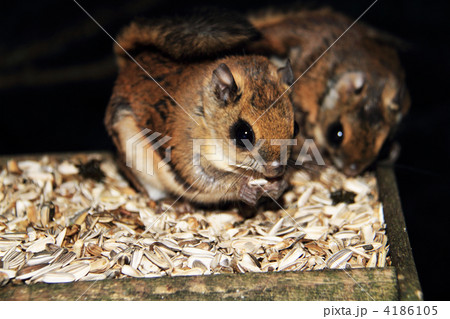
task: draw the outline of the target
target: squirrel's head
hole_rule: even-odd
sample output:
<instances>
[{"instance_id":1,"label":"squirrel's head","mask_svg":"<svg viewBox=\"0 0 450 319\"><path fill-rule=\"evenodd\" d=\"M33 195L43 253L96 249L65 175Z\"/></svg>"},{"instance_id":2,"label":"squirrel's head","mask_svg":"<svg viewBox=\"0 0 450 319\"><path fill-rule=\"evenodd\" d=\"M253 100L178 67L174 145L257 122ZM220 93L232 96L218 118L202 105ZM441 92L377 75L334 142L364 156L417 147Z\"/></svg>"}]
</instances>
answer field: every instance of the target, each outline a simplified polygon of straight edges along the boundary
<instances>
[{"instance_id":1,"label":"squirrel's head","mask_svg":"<svg viewBox=\"0 0 450 319\"><path fill-rule=\"evenodd\" d=\"M341 74L329 82L328 94L326 95L320 108L318 125L314 129L314 133L329 154L334 164L348 175L353 176L363 171L376 157L385 141L391 134L409 107L409 96L405 84L392 74L369 74L358 70Z\"/></svg>"},{"instance_id":2,"label":"squirrel's head","mask_svg":"<svg viewBox=\"0 0 450 319\"><path fill-rule=\"evenodd\" d=\"M289 62L284 68L277 69L266 58L257 56L244 56L237 58L225 58L214 65L212 71L206 75L207 84L203 93L203 108L205 128L208 137L218 143L211 152L217 152L219 148L221 153L218 160L211 161L211 165L224 171L231 171L251 176L273 178L280 176L285 172L287 160L290 154L290 146L287 146L294 137L295 126L293 108L286 90L293 81L293 73Z\"/></svg>"}]
</instances>

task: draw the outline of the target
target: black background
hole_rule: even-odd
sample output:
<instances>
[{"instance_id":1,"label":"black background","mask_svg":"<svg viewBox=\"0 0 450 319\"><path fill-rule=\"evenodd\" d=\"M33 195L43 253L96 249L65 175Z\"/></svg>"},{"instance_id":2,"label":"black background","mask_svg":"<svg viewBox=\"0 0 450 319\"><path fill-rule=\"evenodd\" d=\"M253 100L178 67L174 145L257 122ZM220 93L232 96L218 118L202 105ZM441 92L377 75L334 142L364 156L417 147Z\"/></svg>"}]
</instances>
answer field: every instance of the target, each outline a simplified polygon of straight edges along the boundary
<instances>
[{"instance_id":1,"label":"black background","mask_svg":"<svg viewBox=\"0 0 450 319\"><path fill-rule=\"evenodd\" d=\"M0 19L0 155L8 154L113 149L103 125L103 117L116 74L112 52L112 41L72 0L58 1L17 1L1 7ZM398 138L402 146L402 152L395 169L412 248L426 300L450 300L448 263L450 226L448 217L449 183L450 136L447 124L450 116L448 83L450 59L448 23L449 6L445 1L439 2L414 0L402 1L379 0L361 20L406 40L411 46L400 55L407 74L407 81L412 97L412 109L399 131ZM181 11L212 2L196 1L181 3L165 1L78 1L113 36L135 16L157 15L162 12ZM315 1L314 6L328 4L356 19L371 4L371 0L349 1ZM268 1L251 2L243 0L223 2L216 5L243 12L275 4ZM290 5L289 1L276 1L275 5Z\"/></svg>"}]
</instances>

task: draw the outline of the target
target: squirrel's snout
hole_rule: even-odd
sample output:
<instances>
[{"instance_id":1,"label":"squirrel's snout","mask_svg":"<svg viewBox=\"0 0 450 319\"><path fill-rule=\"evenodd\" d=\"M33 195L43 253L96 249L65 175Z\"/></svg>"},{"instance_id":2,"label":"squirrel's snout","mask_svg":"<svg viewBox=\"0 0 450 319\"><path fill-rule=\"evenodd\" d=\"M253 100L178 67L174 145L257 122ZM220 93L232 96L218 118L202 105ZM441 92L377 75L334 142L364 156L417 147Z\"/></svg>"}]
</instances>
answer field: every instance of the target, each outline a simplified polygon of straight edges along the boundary
<instances>
[{"instance_id":1,"label":"squirrel's snout","mask_svg":"<svg viewBox=\"0 0 450 319\"><path fill-rule=\"evenodd\" d=\"M278 177L282 175L284 175L283 174L285 170L285 165L280 165L282 164L278 161L267 162L263 167L264 167L264 173L263 173L265 177L272 178Z\"/></svg>"},{"instance_id":2,"label":"squirrel's snout","mask_svg":"<svg viewBox=\"0 0 450 319\"><path fill-rule=\"evenodd\" d=\"M343 173L350 177L358 176L357 175L361 172L359 164L353 163L349 165L344 167L343 171L345 172Z\"/></svg>"}]
</instances>

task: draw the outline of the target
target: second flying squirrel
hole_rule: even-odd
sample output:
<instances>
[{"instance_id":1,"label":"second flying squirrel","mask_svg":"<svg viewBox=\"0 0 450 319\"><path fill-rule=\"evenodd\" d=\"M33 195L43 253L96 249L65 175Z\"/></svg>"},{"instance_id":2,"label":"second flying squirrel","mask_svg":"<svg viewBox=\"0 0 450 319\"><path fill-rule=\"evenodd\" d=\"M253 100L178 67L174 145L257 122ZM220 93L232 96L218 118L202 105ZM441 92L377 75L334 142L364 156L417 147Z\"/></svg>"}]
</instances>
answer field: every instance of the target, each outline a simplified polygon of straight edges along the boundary
<instances>
[{"instance_id":1,"label":"second flying squirrel","mask_svg":"<svg viewBox=\"0 0 450 319\"><path fill-rule=\"evenodd\" d=\"M260 140L291 139L294 134L294 116L292 104L286 94L277 100L293 81L293 74L289 64L279 70L264 56L236 54L233 49L254 36L254 29L244 21L236 21L230 29L230 17L211 19L194 17L186 20L156 20L133 23L119 35L118 43L135 57L136 61L164 88L165 92L133 61L116 45L115 50L118 57L119 72L105 118L105 124L118 150L123 165L125 161L127 142L145 128L171 138L163 145L157 148L156 143L146 144L141 156L148 150L153 153L153 161L146 157L132 159L145 162L142 166L151 165L155 168L152 175L133 166L123 167L128 176L138 188L148 193L152 199L159 199L171 194L199 203L213 203L239 200L254 205L261 196L279 197L286 186L284 175L286 168L280 163L281 147L267 142L254 149L245 145L244 139L256 146ZM193 144L195 139L215 141L201 151L208 153L218 147L223 150L224 156L222 160L208 160ZM158 167L168 146L171 150L171 160L162 167ZM267 184L254 186L249 182L263 178ZM253 152L258 152L265 164L255 160ZM215 145L217 140L225 141L223 145ZM276 101L272 108L268 107Z\"/></svg>"},{"instance_id":2,"label":"second flying squirrel","mask_svg":"<svg viewBox=\"0 0 450 319\"><path fill-rule=\"evenodd\" d=\"M249 17L250 21L262 35L260 39L250 45L249 52L262 53L280 58L290 58L296 79L301 76L316 59L318 60L295 84L291 89L291 96L302 133L298 135L298 147L293 152L294 157L298 152L304 138L312 138L325 158L346 174L352 176L359 174L375 160L383 144L392 137L400 121L409 109L410 99L405 84L404 76L395 47L397 40L379 32L359 22L354 25L321 57L320 56L354 22L347 17L328 8L313 10L303 10L285 13L265 12Z\"/></svg>"}]
</instances>

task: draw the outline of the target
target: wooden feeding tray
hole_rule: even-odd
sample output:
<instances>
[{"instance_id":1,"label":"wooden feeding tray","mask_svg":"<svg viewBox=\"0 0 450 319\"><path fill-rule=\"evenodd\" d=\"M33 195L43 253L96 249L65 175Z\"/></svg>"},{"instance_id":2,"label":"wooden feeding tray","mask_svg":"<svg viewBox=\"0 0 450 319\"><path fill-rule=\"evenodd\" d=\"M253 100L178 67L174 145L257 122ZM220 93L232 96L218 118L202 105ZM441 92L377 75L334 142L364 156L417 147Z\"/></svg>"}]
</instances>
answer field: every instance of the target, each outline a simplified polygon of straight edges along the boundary
<instances>
[{"instance_id":1,"label":"wooden feeding tray","mask_svg":"<svg viewBox=\"0 0 450 319\"><path fill-rule=\"evenodd\" d=\"M290 246L280 249L281 253L275 251L268 259L278 255L281 260L275 261L276 267L271 269L266 257L263 258L269 266L262 266L262 258L258 261L255 254L246 253L238 254L243 261L247 257L249 263L255 262L256 267L246 264L241 264L232 259L231 264L223 267L225 270L229 269L232 273L209 271L214 267L201 265L202 269L208 269L208 275L199 275L192 272L198 266L192 267L192 261L189 270L185 263L189 264L189 256L200 249L188 245L183 248L178 247L177 253L172 254L171 269L175 269L172 263L176 262L178 256L184 261L177 263L185 268L164 271L171 276L154 276L155 278L130 278L143 275L142 268L132 267L134 255L129 259L121 264L122 269L118 264L114 264L115 272L110 272L115 276L108 276L104 278L117 277L121 278L105 279L94 272L88 281L79 281L67 283L50 284L41 282L43 278L38 276L39 280L23 283L20 279L27 279L26 272L24 276L20 269L30 262L29 258L52 258L48 255L37 253L44 249L34 251L35 247L31 241L30 236L37 236L29 233L23 232L16 236L10 229L6 235L4 228L12 221L1 215L0 226L0 240L4 244L8 244L7 240L18 241L22 238L30 242L18 243L20 249L14 247L10 249L18 258L23 254L20 266L17 273L13 269L14 275L11 280L3 280L4 286L0 288L0 300L422 300L422 294L407 234L394 174L391 167L380 165L376 171L376 180L373 184L378 187L377 196L382 205L381 213L382 215L379 230L387 235L388 243L386 248L389 252L387 257L383 255L384 261L380 257L370 258L371 256L362 252L358 258L362 266L359 268L353 253L359 251L353 247L348 247L341 250L350 254L344 261L342 269L330 269L339 264L339 258L343 258L341 254L328 251L321 264L299 263L292 263L283 268L281 264L296 253L292 247L309 247L305 250L313 247L301 244L308 237L298 236L295 240L291 238L286 239ZM98 249L99 259L105 260L117 258L116 250L110 251L102 251L100 246L105 247L102 235L101 236L102 244L95 245L79 244L81 233L75 238L69 237L69 232L73 232L73 225L78 227L80 219L87 220L85 211L71 219L59 216L65 223L64 233L59 226L47 231L44 224L50 224L47 220L43 221L42 213L34 212L37 216L20 215L17 224L23 223L29 232L34 229L27 226L30 221L42 235L44 239L51 239L52 249L57 250L62 254L70 253L81 259L77 266L71 267L71 271L82 271L83 263L88 264L92 271L92 261ZM294 228L291 223L277 220L272 223L265 221L258 231L267 235L269 239L280 233L287 233ZM87 153L50 155L48 161L58 161L59 165L66 159L76 157L85 158L89 156L97 156L113 163L111 154L103 152L94 154ZM7 164L8 160L15 158L15 162L9 163L8 172L16 170L19 177L22 170L16 165L18 161L42 159L42 156L5 156L0 158L0 173ZM114 223L134 236L143 237L143 227L141 219L145 219L142 215L136 214L140 223L139 227L130 227L123 223ZM5 200L4 195L5 189L0 188L0 207L4 212L8 210L11 215L11 209L5 202L11 199L11 186L13 182L9 181L10 197ZM45 186L45 171L43 171L43 184L39 186L42 191L38 196L45 197L45 191L53 192L49 185ZM129 219L130 212L121 206L121 208L111 208L109 214L122 214L125 210L125 216ZM162 250L154 247L155 244L148 235L145 242L150 245L154 251L161 253L160 257L167 256ZM232 229L230 236L243 231L248 220L238 223L232 222L240 225L239 230ZM1 261L0 266L0 284L8 273L1 269L7 262ZM57 169L66 170L70 175L75 165L66 162L65 166ZM60 275L56 266L56 275L46 277L47 282L58 279ZM90 219L90 224L99 222L100 214ZM91 174L91 178L96 178L95 173L84 167L84 173ZM159 265L157 260L153 260L153 267L164 269L164 266ZM149 260L153 259L149 248L140 248L147 251ZM369 265L384 265L384 267L363 268ZM26 187L26 181L20 180L21 186L16 188ZM61 253L62 249L57 247L67 245L68 249ZM14 213L18 216L21 209L15 207ZM284 208L280 207L281 214L288 213ZM323 201L328 199L321 199L319 194L315 200ZM156 204L152 203L154 211L158 211ZM82 167L78 167L77 174L81 174ZM184 227L188 227L189 220L183 223ZM5 176L0 175L0 182L4 181ZM70 279L72 275L68 277L63 274L61 278ZM23 211L30 213L25 204ZM69 260L64 268L72 265ZM321 250L319 243L314 249ZM167 203L161 207L171 208ZM0 256L5 256L5 247ZM264 254L268 255L267 248L264 248ZM271 217L275 212L267 212ZM174 241L166 241L166 245L170 244ZM138 257L143 259L142 251ZM203 231L202 236L209 237ZM1 188L7 187L0 183ZM100 257L100 250L104 255ZM258 272L265 268L265 272ZM130 190L128 195L134 193ZM221 252L220 263L223 256ZM315 240L305 241L310 243ZM199 263L200 257L195 262ZM33 195L27 195L30 199ZM300 199L295 203L299 203L302 199ZM297 267L303 270L297 271ZM141 272L135 270L141 268ZM149 276L153 273L149 270ZM89 272L87 271L80 278L85 275ZM270 228L265 229L264 225ZM3 200L5 205L1 205ZM56 219L51 223L56 223ZM254 268L257 272L252 272ZM290 219L286 217L286 221Z\"/></svg>"}]
</instances>

